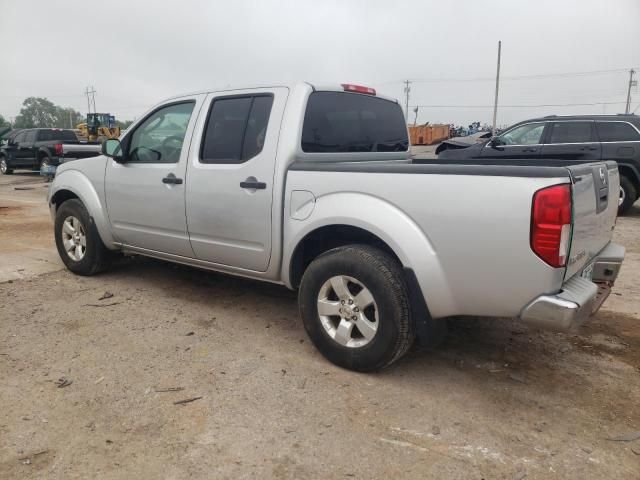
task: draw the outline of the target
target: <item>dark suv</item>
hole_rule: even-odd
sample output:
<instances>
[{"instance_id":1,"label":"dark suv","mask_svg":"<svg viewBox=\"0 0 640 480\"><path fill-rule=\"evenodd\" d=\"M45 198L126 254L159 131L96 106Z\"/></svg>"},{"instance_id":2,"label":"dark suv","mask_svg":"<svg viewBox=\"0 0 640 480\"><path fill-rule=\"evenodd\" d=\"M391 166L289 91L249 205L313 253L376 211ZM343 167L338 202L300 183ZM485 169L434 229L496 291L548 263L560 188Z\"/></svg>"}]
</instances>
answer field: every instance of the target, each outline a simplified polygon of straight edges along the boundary
<instances>
[{"instance_id":1,"label":"dark suv","mask_svg":"<svg viewBox=\"0 0 640 480\"><path fill-rule=\"evenodd\" d=\"M463 149L445 150L438 156L438 160L465 160L472 159L509 160L511 164L521 159L523 163L531 164L531 160L539 160L541 164L548 162L556 165L560 163L583 163L587 161L614 160L618 163L620 174L620 189L619 214L627 211L640 196L640 117L634 115L557 116L554 115L520 122L510 127L498 136L486 142L479 143Z\"/></svg>"}]
</instances>

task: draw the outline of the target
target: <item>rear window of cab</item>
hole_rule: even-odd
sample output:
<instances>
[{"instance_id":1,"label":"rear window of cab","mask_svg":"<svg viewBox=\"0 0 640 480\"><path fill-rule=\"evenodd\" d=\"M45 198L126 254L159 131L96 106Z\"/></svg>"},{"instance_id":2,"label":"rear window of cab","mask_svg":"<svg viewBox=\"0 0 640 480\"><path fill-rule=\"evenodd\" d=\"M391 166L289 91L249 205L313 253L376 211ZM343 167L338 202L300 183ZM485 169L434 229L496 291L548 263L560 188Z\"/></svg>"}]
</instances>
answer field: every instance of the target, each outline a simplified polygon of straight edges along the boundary
<instances>
[{"instance_id":1,"label":"rear window of cab","mask_svg":"<svg viewBox=\"0 0 640 480\"><path fill-rule=\"evenodd\" d=\"M369 95L352 93L327 91L325 92L313 92L309 97L305 114L302 135L302 150L306 153L345 153L368 152L393 152L408 151L409 141L403 111L396 102Z\"/></svg>"}]
</instances>

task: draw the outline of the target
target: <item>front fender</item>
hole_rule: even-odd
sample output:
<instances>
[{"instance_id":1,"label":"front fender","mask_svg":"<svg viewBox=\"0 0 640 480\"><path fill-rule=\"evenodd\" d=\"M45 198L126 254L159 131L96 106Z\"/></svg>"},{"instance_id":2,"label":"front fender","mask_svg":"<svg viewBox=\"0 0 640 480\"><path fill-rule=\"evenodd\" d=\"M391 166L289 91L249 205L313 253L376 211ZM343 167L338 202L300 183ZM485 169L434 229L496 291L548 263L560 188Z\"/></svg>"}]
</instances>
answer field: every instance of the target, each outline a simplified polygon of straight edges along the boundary
<instances>
[{"instance_id":1,"label":"front fender","mask_svg":"<svg viewBox=\"0 0 640 480\"><path fill-rule=\"evenodd\" d=\"M387 244L400 260L403 266L414 271L431 314L435 318L448 315L454 308L454 303L446 276L435 251L428 237L412 219L394 205L380 198L370 195L360 193L340 192L317 197L311 215L304 220L296 220L289 218L285 219L282 278L285 284L291 288L290 264L297 245L310 233L322 227L333 225L347 225L363 229L375 235ZM288 204L284 212L290 211Z\"/></svg>"},{"instance_id":2,"label":"front fender","mask_svg":"<svg viewBox=\"0 0 640 480\"><path fill-rule=\"evenodd\" d=\"M112 234L106 211L106 207L91 182L84 174L77 170L68 169L70 170L59 170L51 186L48 199L50 209L54 214L54 206L56 195L64 191L68 191L72 193L80 199L86 208L93 220L100 236L106 247L112 249L116 248L114 244L115 239Z\"/></svg>"}]
</instances>

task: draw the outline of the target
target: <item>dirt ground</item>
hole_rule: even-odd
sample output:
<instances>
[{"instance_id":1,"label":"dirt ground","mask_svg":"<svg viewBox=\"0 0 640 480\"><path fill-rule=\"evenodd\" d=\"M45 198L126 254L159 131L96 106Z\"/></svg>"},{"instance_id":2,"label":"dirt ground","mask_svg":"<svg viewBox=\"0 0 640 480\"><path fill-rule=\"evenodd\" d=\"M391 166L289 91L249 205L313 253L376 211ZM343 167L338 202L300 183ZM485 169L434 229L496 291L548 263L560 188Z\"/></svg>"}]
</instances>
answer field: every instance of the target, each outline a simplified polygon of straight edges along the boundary
<instances>
[{"instance_id":1,"label":"dirt ground","mask_svg":"<svg viewBox=\"0 0 640 480\"><path fill-rule=\"evenodd\" d=\"M63 270L55 252L50 218L44 201L46 188L36 175L0 176L0 479L35 478L69 479L188 478L284 478L593 479L640 479L640 313L640 202L629 216L619 219L614 237L627 247L627 257L613 294L590 324L575 333L547 333L527 328L514 320L464 318L451 322L447 342L434 353L414 351L391 368L377 374L358 374L332 366L315 350L306 337L298 315L295 294L286 289L140 258L122 260L106 274L85 279Z\"/></svg>"}]
</instances>

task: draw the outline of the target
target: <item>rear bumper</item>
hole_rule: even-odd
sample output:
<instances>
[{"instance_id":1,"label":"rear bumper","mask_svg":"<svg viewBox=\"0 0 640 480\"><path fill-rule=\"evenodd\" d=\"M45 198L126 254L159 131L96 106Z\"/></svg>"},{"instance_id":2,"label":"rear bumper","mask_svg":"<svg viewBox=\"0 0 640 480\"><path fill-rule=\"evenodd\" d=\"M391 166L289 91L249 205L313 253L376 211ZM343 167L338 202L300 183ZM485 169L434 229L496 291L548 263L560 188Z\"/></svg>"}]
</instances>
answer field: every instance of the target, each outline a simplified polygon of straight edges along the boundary
<instances>
[{"instance_id":1,"label":"rear bumper","mask_svg":"<svg viewBox=\"0 0 640 480\"><path fill-rule=\"evenodd\" d=\"M536 298L522 310L520 317L525 323L538 327L557 330L567 330L582 324L592 315L596 313L608 296L617 277L624 258L625 250L621 245L610 243L597 255L593 262L593 272L592 281L577 274L563 284L561 291L554 295L543 295Z\"/></svg>"}]
</instances>

